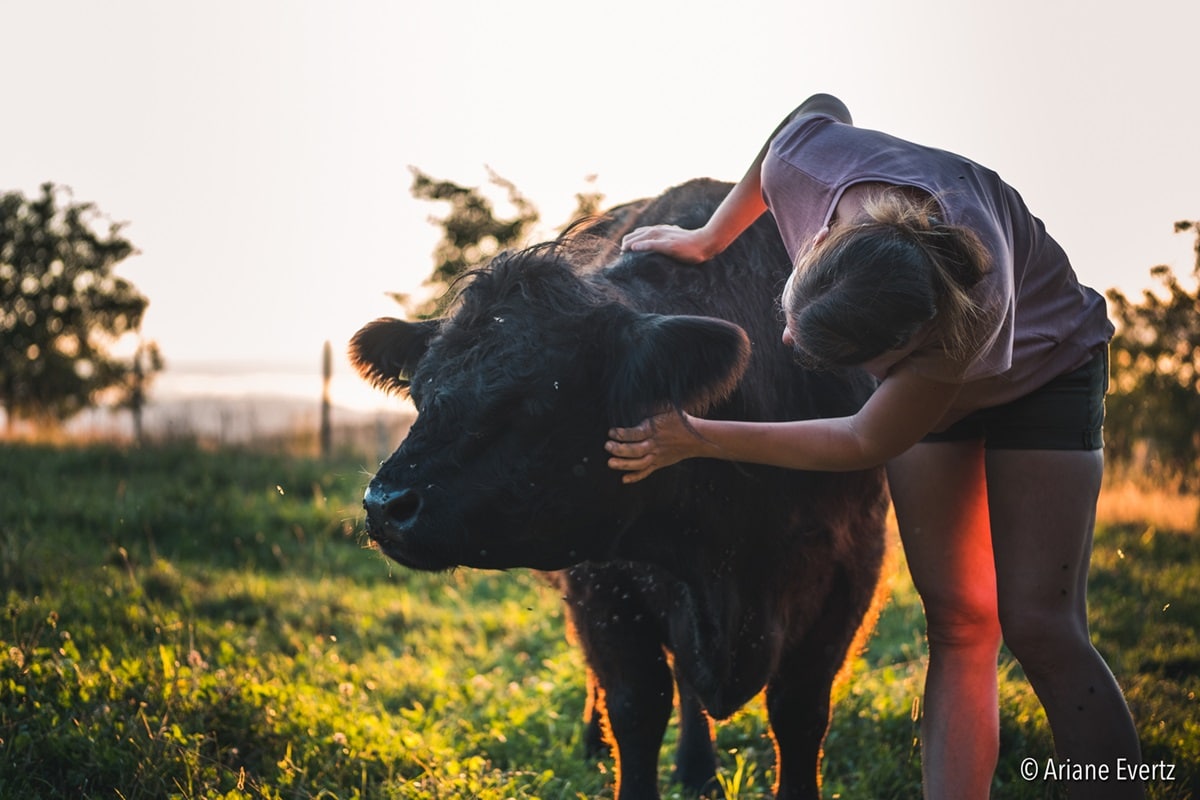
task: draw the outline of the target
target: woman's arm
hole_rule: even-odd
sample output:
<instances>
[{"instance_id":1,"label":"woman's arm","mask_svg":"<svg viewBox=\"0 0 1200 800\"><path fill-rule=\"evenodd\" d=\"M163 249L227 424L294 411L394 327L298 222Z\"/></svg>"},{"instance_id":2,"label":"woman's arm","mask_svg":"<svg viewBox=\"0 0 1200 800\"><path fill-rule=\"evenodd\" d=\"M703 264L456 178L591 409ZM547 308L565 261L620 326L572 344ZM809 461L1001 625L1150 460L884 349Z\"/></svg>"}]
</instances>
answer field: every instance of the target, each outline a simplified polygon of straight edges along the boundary
<instances>
[{"instance_id":1,"label":"woman's arm","mask_svg":"<svg viewBox=\"0 0 1200 800\"><path fill-rule=\"evenodd\" d=\"M733 188L703 227L689 230L670 225L651 226L637 229L625 236L621 248L633 252L653 250L665 253L685 262L698 263L711 259L727 247L767 209L762 197L761 169L772 141L785 126L800 116L817 113L828 114L848 124L852 121L849 111L841 101L831 95L817 94L809 98L783 120L767 140L743 177Z\"/></svg>"},{"instance_id":2,"label":"woman's arm","mask_svg":"<svg viewBox=\"0 0 1200 800\"><path fill-rule=\"evenodd\" d=\"M623 479L627 483L641 480L654 471L687 458L704 457L798 469L824 471L847 471L880 466L917 443L943 416L960 389L959 385L930 380L910 369L901 368L888 376L858 413L847 417L766 423L699 419L667 411L634 427L609 431L609 467L627 472Z\"/></svg>"}]
</instances>

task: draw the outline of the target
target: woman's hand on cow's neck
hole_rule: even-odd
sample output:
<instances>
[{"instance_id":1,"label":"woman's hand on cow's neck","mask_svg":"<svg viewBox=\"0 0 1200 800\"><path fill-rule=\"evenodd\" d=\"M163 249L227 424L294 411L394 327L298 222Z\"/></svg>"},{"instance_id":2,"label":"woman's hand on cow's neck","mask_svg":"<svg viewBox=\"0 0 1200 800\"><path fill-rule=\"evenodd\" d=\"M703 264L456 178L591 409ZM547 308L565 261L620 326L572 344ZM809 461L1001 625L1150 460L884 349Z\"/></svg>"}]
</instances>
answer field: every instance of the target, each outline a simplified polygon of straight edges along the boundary
<instances>
[{"instance_id":1,"label":"woman's hand on cow's neck","mask_svg":"<svg viewBox=\"0 0 1200 800\"><path fill-rule=\"evenodd\" d=\"M608 467L627 473L622 478L623 482L630 483L640 481L657 470L688 458L704 455L706 442L696 433L695 424L696 420L685 413L671 410L651 417L631 428L615 428L610 430L606 450L610 455Z\"/></svg>"}]
</instances>

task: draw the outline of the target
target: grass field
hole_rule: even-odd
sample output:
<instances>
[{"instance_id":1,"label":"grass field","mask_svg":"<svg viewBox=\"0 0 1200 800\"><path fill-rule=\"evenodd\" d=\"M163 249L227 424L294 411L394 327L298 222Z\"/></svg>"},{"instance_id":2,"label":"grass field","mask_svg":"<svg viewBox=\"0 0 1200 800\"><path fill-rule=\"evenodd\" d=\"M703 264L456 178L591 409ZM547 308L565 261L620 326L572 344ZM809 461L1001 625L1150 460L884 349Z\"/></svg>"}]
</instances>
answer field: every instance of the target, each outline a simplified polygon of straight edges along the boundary
<instances>
[{"instance_id":1,"label":"grass field","mask_svg":"<svg viewBox=\"0 0 1200 800\"><path fill-rule=\"evenodd\" d=\"M582 657L564 639L562 610L554 593L529 572L420 575L391 565L362 545L358 504L367 476L358 462L331 465L248 452L208 452L180 446L135 451L0 444L0 584L5 606L0 628L0 798L545 798L611 798L611 764L583 761L579 721L584 701ZM1103 523L1097 537L1091 596L1094 637L1127 691L1143 740L1146 762L1174 765L1174 780L1149 783L1150 797L1160 800L1200 797L1200 545L1194 515L1164 516L1168 496L1138 511L1136 500L1122 500L1120 520ZM840 688L826 749L825 798L919 798L919 748L916 738L924 650L920 606L897 558L889 602L866 649ZM1002 758L992 797L1013 800L1064 796L1054 782L1021 779L1020 761L1052 756L1048 728L1017 666L1002 660ZM722 782L730 800L768 797L773 767L761 710L756 703L718 729Z\"/></svg>"}]
</instances>

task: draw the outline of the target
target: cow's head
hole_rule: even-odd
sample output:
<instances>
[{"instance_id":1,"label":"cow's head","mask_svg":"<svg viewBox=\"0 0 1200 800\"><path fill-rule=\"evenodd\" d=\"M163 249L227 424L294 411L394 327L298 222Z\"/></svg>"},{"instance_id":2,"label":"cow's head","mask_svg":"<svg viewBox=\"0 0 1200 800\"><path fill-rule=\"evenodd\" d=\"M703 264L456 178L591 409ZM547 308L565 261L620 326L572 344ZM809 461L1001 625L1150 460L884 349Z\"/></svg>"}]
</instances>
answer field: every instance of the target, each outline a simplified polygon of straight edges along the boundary
<instances>
[{"instance_id":1,"label":"cow's head","mask_svg":"<svg viewBox=\"0 0 1200 800\"><path fill-rule=\"evenodd\" d=\"M351 356L360 373L379 388L410 395L419 414L409 434L371 482L364 497L368 533L385 554L410 567L436 570L455 566L559 568L586 560L611 558L622 529L654 486L654 479L628 487L608 465L604 445L609 427L634 424L651 412L671 407L699 412L731 393L745 368L751 347L742 328L714 318L639 314L576 275L557 251L544 248L499 258L468 285L453 316L423 323L380 318L361 329L351 342Z\"/></svg>"}]
</instances>

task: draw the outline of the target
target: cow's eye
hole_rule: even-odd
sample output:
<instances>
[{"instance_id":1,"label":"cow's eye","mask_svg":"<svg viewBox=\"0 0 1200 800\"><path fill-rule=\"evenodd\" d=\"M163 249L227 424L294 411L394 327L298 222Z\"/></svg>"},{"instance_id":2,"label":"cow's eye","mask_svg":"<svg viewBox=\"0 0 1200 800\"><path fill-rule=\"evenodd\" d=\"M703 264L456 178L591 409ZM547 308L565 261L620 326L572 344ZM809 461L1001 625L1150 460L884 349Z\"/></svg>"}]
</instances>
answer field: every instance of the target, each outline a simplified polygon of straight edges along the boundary
<instances>
[{"instance_id":1,"label":"cow's eye","mask_svg":"<svg viewBox=\"0 0 1200 800\"><path fill-rule=\"evenodd\" d=\"M410 382L408 390L409 396L413 403L420 410L424 403L425 391L427 386L431 384L433 378L425 378L415 375Z\"/></svg>"}]
</instances>

